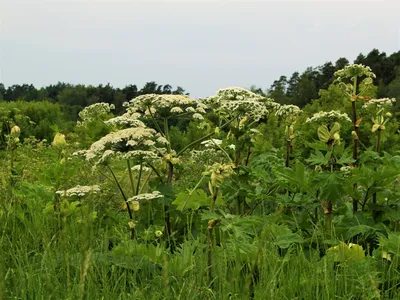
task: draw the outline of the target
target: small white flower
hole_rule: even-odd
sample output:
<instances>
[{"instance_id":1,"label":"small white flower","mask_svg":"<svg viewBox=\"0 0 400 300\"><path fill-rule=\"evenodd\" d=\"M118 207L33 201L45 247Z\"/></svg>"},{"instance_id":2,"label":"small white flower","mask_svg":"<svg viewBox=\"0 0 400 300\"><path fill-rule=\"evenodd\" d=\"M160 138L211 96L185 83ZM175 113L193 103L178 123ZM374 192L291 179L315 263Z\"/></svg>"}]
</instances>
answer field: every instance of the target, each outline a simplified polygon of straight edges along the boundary
<instances>
[{"instance_id":1,"label":"small white flower","mask_svg":"<svg viewBox=\"0 0 400 300\"><path fill-rule=\"evenodd\" d=\"M99 186L98 185L88 186L83 186L77 185L76 187L66 190L64 190L56 191L56 194L66 197L83 197L89 194L97 194L101 192L101 190Z\"/></svg>"},{"instance_id":2,"label":"small white flower","mask_svg":"<svg viewBox=\"0 0 400 300\"><path fill-rule=\"evenodd\" d=\"M182 108L178 107L174 107L169 111L172 113L183 113L183 112Z\"/></svg>"},{"instance_id":3,"label":"small white flower","mask_svg":"<svg viewBox=\"0 0 400 300\"><path fill-rule=\"evenodd\" d=\"M206 140L200 143L206 147L216 147L216 145L220 145L222 144L222 140L217 139L213 139L209 140Z\"/></svg>"},{"instance_id":4,"label":"small white flower","mask_svg":"<svg viewBox=\"0 0 400 300\"><path fill-rule=\"evenodd\" d=\"M192 117L195 119L203 120L204 118L201 114L197 113L195 113L195 115L194 113Z\"/></svg>"},{"instance_id":5,"label":"small white flower","mask_svg":"<svg viewBox=\"0 0 400 300\"><path fill-rule=\"evenodd\" d=\"M154 191L151 193L145 193L134 196L128 199L127 202L138 201L140 202L142 200L151 200L161 198L164 196L158 191Z\"/></svg>"},{"instance_id":6,"label":"small white flower","mask_svg":"<svg viewBox=\"0 0 400 300\"><path fill-rule=\"evenodd\" d=\"M187 107L185 110L186 112L193 113L196 111L193 107Z\"/></svg>"},{"instance_id":7,"label":"small white flower","mask_svg":"<svg viewBox=\"0 0 400 300\"><path fill-rule=\"evenodd\" d=\"M319 122L323 123L326 122L335 122L344 121L351 122L351 120L347 114L345 113L341 113L338 111L331 110L333 111L326 112L322 111L322 112L315 113L312 117L308 118L307 117L306 123Z\"/></svg>"}]
</instances>

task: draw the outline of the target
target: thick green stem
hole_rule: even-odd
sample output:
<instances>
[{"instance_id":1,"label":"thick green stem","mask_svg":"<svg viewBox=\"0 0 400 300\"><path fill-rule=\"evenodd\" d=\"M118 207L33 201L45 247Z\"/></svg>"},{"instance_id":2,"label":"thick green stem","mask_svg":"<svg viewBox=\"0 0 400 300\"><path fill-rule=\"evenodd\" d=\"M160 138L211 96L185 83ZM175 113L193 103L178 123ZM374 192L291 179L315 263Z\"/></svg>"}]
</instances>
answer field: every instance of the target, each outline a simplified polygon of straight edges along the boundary
<instances>
[{"instance_id":1,"label":"thick green stem","mask_svg":"<svg viewBox=\"0 0 400 300\"><path fill-rule=\"evenodd\" d=\"M169 237L171 234L171 224L170 217L169 206L168 204L164 204L165 222L165 228L166 232L168 235ZM167 184L172 184L173 174L173 165L169 160L168 163L168 171Z\"/></svg>"},{"instance_id":2,"label":"thick green stem","mask_svg":"<svg viewBox=\"0 0 400 300\"><path fill-rule=\"evenodd\" d=\"M159 179L161 183L165 181L164 180L163 178L153 165L147 162L147 164L154 172Z\"/></svg>"},{"instance_id":3,"label":"thick green stem","mask_svg":"<svg viewBox=\"0 0 400 300\"><path fill-rule=\"evenodd\" d=\"M358 99L354 98L356 99L351 99L352 103L352 113L353 129L356 134L355 138L353 140L353 150L354 168L357 164L358 156L359 128L357 122L356 101ZM357 78L358 77L354 76L353 83L353 93L352 97L356 97L357 95ZM358 203L357 199L353 199L353 212L356 212L358 209ZM357 190L357 183L354 183L353 188Z\"/></svg>"},{"instance_id":4,"label":"thick green stem","mask_svg":"<svg viewBox=\"0 0 400 300\"><path fill-rule=\"evenodd\" d=\"M160 134L165 136L165 135L161 129L154 116L152 112L151 111L151 107L149 106L147 107L151 117L153 123L156 128L159 132Z\"/></svg>"},{"instance_id":5,"label":"thick green stem","mask_svg":"<svg viewBox=\"0 0 400 300\"><path fill-rule=\"evenodd\" d=\"M291 145L291 140L289 139L287 139L286 148L286 152L285 167L287 167L287 169L290 165L290 161Z\"/></svg>"},{"instance_id":6,"label":"thick green stem","mask_svg":"<svg viewBox=\"0 0 400 300\"><path fill-rule=\"evenodd\" d=\"M129 216L131 222L135 221L134 220L133 214L130 208L128 200L117 178L116 178L115 174L112 170L108 164L107 167L111 173L118 188L126 204ZM131 233L131 239L134 239L135 234L135 230L133 226L130 227Z\"/></svg>"},{"instance_id":7,"label":"thick green stem","mask_svg":"<svg viewBox=\"0 0 400 300\"><path fill-rule=\"evenodd\" d=\"M135 193L134 181L133 180L132 170L131 166L130 161L131 160L127 159L127 165L129 177L131 186L132 194L133 196L137 195Z\"/></svg>"},{"instance_id":8,"label":"thick green stem","mask_svg":"<svg viewBox=\"0 0 400 300\"><path fill-rule=\"evenodd\" d=\"M168 122L167 118L164 118L164 130L165 136L168 141L167 148L168 153L171 153L171 143L169 133Z\"/></svg>"},{"instance_id":9,"label":"thick green stem","mask_svg":"<svg viewBox=\"0 0 400 300\"><path fill-rule=\"evenodd\" d=\"M381 129L378 129L377 134L376 149L375 149L378 154L379 154L380 150L381 131ZM374 192L372 199L373 204L376 204L377 202L377 194L378 193ZM374 215L373 216L374 218Z\"/></svg>"},{"instance_id":10,"label":"thick green stem","mask_svg":"<svg viewBox=\"0 0 400 300\"><path fill-rule=\"evenodd\" d=\"M250 158L252 151L251 152L251 147L249 146L247 153L245 164L245 166L248 166Z\"/></svg>"},{"instance_id":11,"label":"thick green stem","mask_svg":"<svg viewBox=\"0 0 400 300\"><path fill-rule=\"evenodd\" d=\"M208 223L208 229L207 227L208 236L208 240L207 259L207 270L209 283L211 288L213 287L213 283L214 277L213 279L212 264L212 259L213 239L213 230L215 226L219 223L219 220L210 220Z\"/></svg>"},{"instance_id":12,"label":"thick green stem","mask_svg":"<svg viewBox=\"0 0 400 300\"><path fill-rule=\"evenodd\" d=\"M137 182L136 191L135 195L138 195L139 193L140 187L140 183L142 175L143 166L143 162L141 160L140 165L139 172Z\"/></svg>"},{"instance_id":13,"label":"thick green stem","mask_svg":"<svg viewBox=\"0 0 400 300\"><path fill-rule=\"evenodd\" d=\"M377 135L376 148L376 152L379 153L380 151L381 134L381 129L378 129L377 131Z\"/></svg>"}]
</instances>

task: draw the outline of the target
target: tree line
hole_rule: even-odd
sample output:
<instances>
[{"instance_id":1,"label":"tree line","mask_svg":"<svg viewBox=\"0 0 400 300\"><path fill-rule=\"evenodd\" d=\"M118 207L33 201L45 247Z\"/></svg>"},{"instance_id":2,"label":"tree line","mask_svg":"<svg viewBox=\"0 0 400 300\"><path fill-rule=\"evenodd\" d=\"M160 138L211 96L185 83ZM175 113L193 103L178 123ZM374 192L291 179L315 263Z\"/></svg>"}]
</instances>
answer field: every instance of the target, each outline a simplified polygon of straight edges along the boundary
<instances>
[{"instance_id":1,"label":"tree line","mask_svg":"<svg viewBox=\"0 0 400 300\"><path fill-rule=\"evenodd\" d=\"M253 86L252 91L264 94L272 98L280 104L293 104L302 107L319 98L321 90L327 90L334 80L334 73L339 70L350 64L347 58L341 57L335 63L329 62L317 67L309 67L303 73L295 72L289 77L282 75L279 79L274 81L270 88L265 92L260 88ZM382 98L387 97L400 99L400 51L387 56L385 52L381 52L377 49L374 49L366 55L360 53L354 61L354 63L369 66L376 75L374 81L374 85L378 87L377 92L377 97Z\"/></svg>"},{"instance_id":2,"label":"tree line","mask_svg":"<svg viewBox=\"0 0 400 300\"><path fill-rule=\"evenodd\" d=\"M117 114L121 111L123 103L140 95L152 93L161 94L188 94L180 85L174 89L170 84L160 85L152 80L140 88L134 84L128 85L123 88L115 88L109 84L96 86L79 84L75 85L59 82L54 85L38 88L31 84L17 84L7 87L0 83L0 100L10 101L24 101L28 102L45 100L65 106L67 110L71 112L71 117L75 119L79 110L84 107L99 102L104 102L115 105ZM266 95L274 99L281 104L293 104L303 107L319 97L321 90L326 90L333 81L334 72L350 64L347 58L342 57L334 62L327 62L320 66L308 68L302 73L296 71L289 77L283 75L272 83L271 87L265 91L254 86L251 87L252 91ZM400 50L388 56L385 52L381 52L376 48L366 55L360 53L353 63L369 66L376 75L374 83L378 88L377 97L387 97L400 99ZM400 110L400 106L396 109Z\"/></svg>"},{"instance_id":3,"label":"tree line","mask_svg":"<svg viewBox=\"0 0 400 300\"><path fill-rule=\"evenodd\" d=\"M121 110L123 103L132 99L140 95L152 93L159 94L186 94L185 90L179 86L174 89L170 84L160 85L153 81L147 83L141 88L134 84L128 85L121 89L113 87L109 84L103 85L101 84L97 86L80 84L76 85L60 82L54 85L43 87L38 89L32 84L17 84L7 87L0 83L0 100L10 101L24 101L28 102L45 100L62 105L82 108L95 103L104 102L115 105L117 113Z\"/></svg>"}]
</instances>

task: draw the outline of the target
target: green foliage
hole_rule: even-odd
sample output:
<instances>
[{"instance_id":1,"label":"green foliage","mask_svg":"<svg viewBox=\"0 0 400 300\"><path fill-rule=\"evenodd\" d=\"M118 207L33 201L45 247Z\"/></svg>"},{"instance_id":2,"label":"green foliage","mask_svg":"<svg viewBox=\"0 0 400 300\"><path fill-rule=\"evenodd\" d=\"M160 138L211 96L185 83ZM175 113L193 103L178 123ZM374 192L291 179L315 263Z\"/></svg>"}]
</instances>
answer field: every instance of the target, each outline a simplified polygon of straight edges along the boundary
<instances>
[{"instance_id":1,"label":"green foliage","mask_svg":"<svg viewBox=\"0 0 400 300\"><path fill-rule=\"evenodd\" d=\"M305 106L302 115L286 119L277 112L277 106L258 90L256 95L240 88L224 89L217 95L234 95L242 106L224 102L225 112L219 107L204 113L205 107L187 97L171 97L172 88L148 84L144 90L157 92L139 99L160 101L153 107L145 101L147 112L132 105L120 119L109 114L81 116L82 126L70 129L66 121L64 107L46 102L1 102L3 148L0 152L0 263L0 298L9 299L53 298L62 299L248 299L398 299L400 238L398 233L400 220L400 163L397 120L388 116L379 140L371 130L374 120L356 103L355 110L364 118L359 123L359 156L355 157L352 147L356 137L351 132L352 122L340 122L328 112L317 124L306 120L318 112L337 108L341 114L351 112L351 100L336 82L327 86L337 68L348 63L344 58L334 65L329 62L318 70L313 69L276 82L274 92L280 91L283 102L290 98L307 104L318 86L320 98ZM60 84L47 90L66 103L75 95L78 102L97 103L101 94L121 99L109 85L93 88L64 86ZM60 147L51 143L54 132L66 132L67 142ZM36 141L29 135L49 135L49 143ZM362 96L375 96L376 86L369 85ZM123 93L135 96L140 92L133 86L128 86ZM83 147L90 150L75 153L86 157L84 161L72 154ZM372 55L366 60L379 62L383 55ZM162 107L162 114L155 117L151 108ZM188 113L202 112L196 119L187 119ZM19 130L13 125L19 125L23 142L18 140ZM349 66L352 75L359 67ZM164 90L167 97L158 95ZM376 146L379 141L383 150Z\"/></svg>"}]
</instances>

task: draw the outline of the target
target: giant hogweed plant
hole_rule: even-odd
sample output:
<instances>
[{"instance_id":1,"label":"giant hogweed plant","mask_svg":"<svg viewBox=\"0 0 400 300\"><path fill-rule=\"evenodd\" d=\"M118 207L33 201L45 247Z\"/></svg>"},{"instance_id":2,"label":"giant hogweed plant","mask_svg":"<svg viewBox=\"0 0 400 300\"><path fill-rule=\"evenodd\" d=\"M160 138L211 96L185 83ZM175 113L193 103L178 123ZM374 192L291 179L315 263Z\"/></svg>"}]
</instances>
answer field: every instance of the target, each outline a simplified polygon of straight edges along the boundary
<instances>
[{"instance_id":1,"label":"giant hogweed plant","mask_svg":"<svg viewBox=\"0 0 400 300\"><path fill-rule=\"evenodd\" d=\"M355 64L347 66L341 70L335 72L335 81L347 96L351 103L351 113L353 125L353 152L354 166L356 166L359 153L359 138L360 132L359 128L363 119L363 117L358 116L357 109L357 102L362 101L367 101L371 98L369 95L365 95L365 92L368 91L368 87L373 84L373 80L377 76L372 72L371 68L360 64ZM357 212L358 208L357 202L354 198L353 203L353 210ZM356 188L355 184L354 188Z\"/></svg>"},{"instance_id":2,"label":"giant hogweed plant","mask_svg":"<svg viewBox=\"0 0 400 300\"><path fill-rule=\"evenodd\" d=\"M330 232L332 227L333 201L338 200L331 197L331 193L324 193L332 188L330 185L341 190L340 184L343 184L343 178L342 174L337 175L337 171L348 172L349 164L354 162L354 159L348 156L346 152L342 149L338 149L341 143L340 128L341 130L342 123L351 122L351 120L346 113L341 113L337 111L332 111L328 112L320 112L315 114L306 120L307 123L317 124L317 133L319 141L325 145L325 150L318 150L307 160L311 165L315 165L316 169L319 173L315 176L316 186L321 187L321 191L317 190L318 196L326 218L326 226L328 231Z\"/></svg>"},{"instance_id":3,"label":"giant hogweed plant","mask_svg":"<svg viewBox=\"0 0 400 300\"><path fill-rule=\"evenodd\" d=\"M174 172L174 166L180 162L180 156L190 148L215 134L215 132L208 133L202 138L186 145L177 153L171 143L170 130L172 121L179 119L193 119L202 120L205 113L206 105L187 96L177 95L163 95L149 94L140 96L124 104L126 111L123 115L109 119L103 122L110 126L111 132L92 144L88 150L78 151L76 155L83 155L88 161L92 161L95 167L104 166L110 173L124 200L130 219L129 224L132 239L134 238L135 228L134 215L131 206L138 207L138 202L157 198L169 198L164 200L165 230L169 237L171 233L170 211L171 193L170 188L167 197L156 190L151 193L141 193L144 186L142 180L144 167L150 167L161 183L171 186L173 182ZM131 187L130 198L126 193L117 177L116 173L113 169L112 161L125 161ZM85 117L81 125L95 117L98 108L98 114L104 114L104 105L86 108ZM136 166L137 174L135 179L133 175L133 167ZM220 127L226 126L232 121L228 121ZM147 182L149 175L145 181Z\"/></svg>"},{"instance_id":4,"label":"giant hogweed plant","mask_svg":"<svg viewBox=\"0 0 400 300\"><path fill-rule=\"evenodd\" d=\"M298 106L294 105L283 105L278 108L275 114L284 122L285 128L285 139L286 143L285 160L285 167L290 167L290 157L293 153L293 146L292 142L296 136L295 129L297 117L303 112Z\"/></svg>"}]
</instances>

